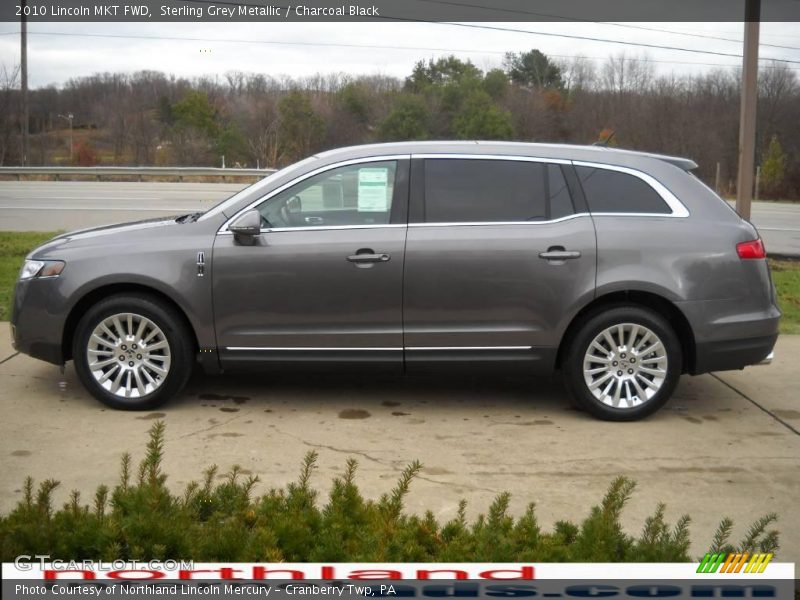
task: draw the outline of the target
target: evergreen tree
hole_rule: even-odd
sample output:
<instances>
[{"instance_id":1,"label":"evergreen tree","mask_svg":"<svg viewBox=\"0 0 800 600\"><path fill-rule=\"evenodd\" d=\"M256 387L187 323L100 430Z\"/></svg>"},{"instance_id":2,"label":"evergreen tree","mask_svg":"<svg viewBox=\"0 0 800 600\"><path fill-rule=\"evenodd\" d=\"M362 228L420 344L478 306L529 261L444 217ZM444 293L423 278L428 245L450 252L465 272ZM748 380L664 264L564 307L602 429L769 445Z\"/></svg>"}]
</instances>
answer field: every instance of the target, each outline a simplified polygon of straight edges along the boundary
<instances>
[{"instance_id":1,"label":"evergreen tree","mask_svg":"<svg viewBox=\"0 0 800 600\"><path fill-rule=\"evenodd\" d=\"M785 175L787 157L778 139L777 135L773 135L771 139L761 166L761 183L764 189L768 193L777 193Z\"/></svg>"},{"instance_id":2,"label":"evergreen tree","mask_svg":"<svg viewBox=\"0 0 800 600\"><path fill-rule=\"evenodd\" d=\"M509 83L508 77L502 69L492 69L485 74L482 84L482 87L485 92L495 100L502 98L506 93L508 89Z\"/></svg>"},{"instance_id":3,"label":"evergreen tree","mask_svg":"<svg viewBox=\"0 0 800 600\"><path fill-rule=\"evenodd\" d=\"M286 95L279 103L278 110L280 118L279 131L279 141L282 151L283 163L290 163L301 159L313 153L318 147L324 137L325 129L325 121L314 110L307 94L295 90Z\"/></svg>"},{"instance_id":4,"label":"evergreen tree","mask_svg":"<svg viewBox=\"0 0 800 600\"><path fill-rule=\"evenodd\" d=\"M494 105L491 98L486 92L478 91L470 95L464 103L463 108L455 119L454 126L455 134L461 139L506 140L512 138L514 133L510 114Z\"/></svg>"},{"instance_id":5,"label":"evergreen tree","mask_svg":"<svg viewBox=\"0 0 800 600\"><path fill-rule=\"evenodd\" d=\"M452 83L461 83L467 80L480 80L482 72L469 61L463 61L452 55L435 60L420 61L416 63L411 75L405 80L405 90L415 93L427 92L432 87L441 86Z\"/></svg>"},{"instance_id":6,"label":"evergreen tree","mask_svg":"<svg viewBox=\"0 0 800 600\"><path fill-rule=\"evenodd\" d=\"M175 128L183 131L192 129L212 137L217 133L216 112L209 99L207 94L197 91L192 91L183 99L175 103L171 108L170 115L173 120Z\"/></svg>"},{"instance_id":7,"label":"evergreen tree","mask_svg":"<svg viewBox=\"0 0 800 600\"><path fill-rule=\"evenodd\" d=\"M380 138L386 141L415 140L427 139L430 135L430 113L422 97L411 95L398 96L391 111L384 121L380 124L379 131Z\"/></svg>"},{"instance_id":8,"label":"evergreen tree","mask_svg":"<svg viewBox=\"0 0 800 600\"><path fill-rule=\"evenodd\" d=\"M504 65L510 78L514 83L539 89L548 88L563 89L564 83L560 68L544 54L536 49L526 52L515 53L510 52L505 55Z\"/></svg>"}]
</instances>

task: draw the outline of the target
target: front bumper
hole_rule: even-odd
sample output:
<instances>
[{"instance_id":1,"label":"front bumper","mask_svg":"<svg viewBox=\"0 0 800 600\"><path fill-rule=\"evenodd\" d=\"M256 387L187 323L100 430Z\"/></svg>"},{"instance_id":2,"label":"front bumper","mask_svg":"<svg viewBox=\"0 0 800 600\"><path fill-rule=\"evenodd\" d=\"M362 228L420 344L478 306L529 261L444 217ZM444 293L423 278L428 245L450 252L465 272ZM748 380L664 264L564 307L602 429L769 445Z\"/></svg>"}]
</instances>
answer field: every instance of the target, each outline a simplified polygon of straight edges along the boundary
<instances>
[{"instance_id":1,"label":"front bumper","mask_svg":"<svg viewBox=\"0 0 800 600\"><path fill-rule=\"evenodd\" d=\"M15 350L41 360L58 365L64 365L64 355L62 347L62 338L65 321L61 296L57 291L59 278L44 278L18 281L15 288L11 322L12 344Z\"/></svg>"}]
</instances>

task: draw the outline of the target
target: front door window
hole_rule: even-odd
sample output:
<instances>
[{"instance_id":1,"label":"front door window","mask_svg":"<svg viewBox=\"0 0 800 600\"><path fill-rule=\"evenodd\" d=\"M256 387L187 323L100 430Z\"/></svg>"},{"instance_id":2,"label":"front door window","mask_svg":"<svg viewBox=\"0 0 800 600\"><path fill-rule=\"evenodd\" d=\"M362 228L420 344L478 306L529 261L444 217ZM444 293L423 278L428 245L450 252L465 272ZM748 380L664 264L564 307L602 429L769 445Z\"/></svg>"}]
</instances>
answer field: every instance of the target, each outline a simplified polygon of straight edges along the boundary
<instances>
[{"instance_id":1,"label":"front door window","mask_svg":"<svg viewBox=\"0 0 800 600\"><path fill-rule=\"evenodd\" d=\"M287 189L261 204L258 209L269 228L296 228L390 224L397 161L381 161L342 166L313 176Z\"/></svg>"}]
</instances>

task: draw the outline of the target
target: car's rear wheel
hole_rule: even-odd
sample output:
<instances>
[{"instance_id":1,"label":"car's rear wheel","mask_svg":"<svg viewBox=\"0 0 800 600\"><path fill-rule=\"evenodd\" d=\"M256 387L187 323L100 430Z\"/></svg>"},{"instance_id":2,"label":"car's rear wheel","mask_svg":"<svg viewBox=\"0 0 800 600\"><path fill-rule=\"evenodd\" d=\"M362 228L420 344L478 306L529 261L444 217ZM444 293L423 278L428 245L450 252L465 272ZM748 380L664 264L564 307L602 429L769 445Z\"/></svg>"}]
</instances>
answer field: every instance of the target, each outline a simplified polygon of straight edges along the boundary
<instances>
[{"instance_id":1,"label":"car's rear wheel","mask_svg":"<svg viewBox=\"0 0 800 600\"><path fill-rule=\"evenodd\" d=\"M666 403L673 392L682 371L681 343L667 320L652 310L637 306L617 306L590 316L581 326L571 341L564 365L566 386L577 403L595 416L606 420L623 421L640 419L655 412Z\"/></svg>"},{"instance_id":2,"label":"car's rear wheel","mask_svg":"<svg viewBox=\"0 0 800 600\"><path fill-rule=\"evenodd\" d=\"M191 373L193 357L192 341L181 316L171 307L152 297L143 294L114 295L92 306L79 321L73 341L73 356L77 374L88 391L105 404L116 409L137 410L151 409L166 402L184 387Z\"/></svg>"}]
</instances>

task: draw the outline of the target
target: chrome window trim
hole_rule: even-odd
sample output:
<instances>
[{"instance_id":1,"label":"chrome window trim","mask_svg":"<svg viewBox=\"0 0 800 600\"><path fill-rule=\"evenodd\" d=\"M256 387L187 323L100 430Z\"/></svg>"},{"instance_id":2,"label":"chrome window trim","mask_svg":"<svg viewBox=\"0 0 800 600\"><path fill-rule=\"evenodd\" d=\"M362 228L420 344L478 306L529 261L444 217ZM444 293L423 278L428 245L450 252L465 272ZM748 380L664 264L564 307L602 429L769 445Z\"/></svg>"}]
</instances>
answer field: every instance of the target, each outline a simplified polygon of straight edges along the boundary
<instances>
[{"instance_id":1,"label":"chrome window trim","mask_svg":"<svg viewBox=\"0 0 800 600\"><path fill-rule=\"evenodd\" d=\"M514 155L459 153L447 153L417 153L362 157L328 164L301 175L259 198L237 212L218 229L217 235L234 235L228 229L229 224L241 215L289 188L309 178L326 171L355 164L412 159L449 159L500 160L580 166L614 171L632 175L642 180L655 190L670 208L671 213L599 212L581 212L545 221L434 222L398 224L354 225L263 228L260 233L276 233L294 231L318 231L415 227L430 227L532 225L547 225L585 216L612 217L666 218L687 218L690 213L683 203L663 184L648 173L632 168L600 162Z\"/></svg>"},{"instance_id":2,"label":"chrome window trim","mask_svg":"<svg viewBox=\"0 0 800 600\"><path fill-rule=\"evenodd\" d=\"M590 213L582 212L555 219L536 221L492 221L470 222L437 222L415 223L409 223L408 227L412 228L419 227L443 227L466 226L470 227L479 226L524 226L547 225L566 221L581 217L589 217Z\"/></svg>"},{"instance_id":3,"label":"chrome window trim","mask_svg":"<svg viewBox=\"0 0 800 600\"><path fill-rule=\"evenodd\" d=\"M688 217L690 213L683 203L665 186L659 181L652 176L642 171L627 167L598 162L584 161L571 161L574 166L579 166L614 171L623 173L637 177L646 183L658 193L672 211L670 214L662 213L606 212L591 212L592 216L627 216L642 217L683 218Z\"/></svg>"},{"instance_id":4,"label":"chrome window trim","mask_svg":"<svg viewBox=\"0 0 800 600\"><path fill-rule=\"evenodd\" d=\"M259 231L262 233L279 233L305 231L323 231L340 230L363 229L407 228L407 224L377 224L373 225L350 225L330 226L286 227L264 228ZM216 235L234 235L230 230L218 231Z\"/></svg>"},{"instance_id":5,"label":"chrome window trim","mask_svg":"<svg viewBox=\"0 0 800 600\"><path fill-rule=\"evenodd\" d=\"M364 163L405 160L410 158L411 154L393 154L395 155L374 156L351 159L325 165L299 176L252 202L244 208L239 210L218 229L217 234L225 233L230 234L228 228L231 223L242 214L269 200L281 192L307 179L323 172L341 167ZM324 227L278 228L262 229L262 232L280 230L290 230L307 229L320 230ZM339 226L336 228L365 228L362 224L351 226ZM366 228L376 227L371 225ZM387 224L382 226L393 225Z\"/></svg>"},{"instance_id":6,"label":"chrome window trim","mask_svg":"<svg viewBox=\"0 0 800 600\"><path fill-rule=\"evenodd\" d=\"M485 160L502 160L518 162L525 162L548 163L566 165L570 165L571 161L567 159L561 159L514 155L458 153L411 153L411 159L462 159Z\"/></svg>"},{"instance_id":7,"label":"chrome window trim","mask_svg":"<svg viewBox=\"0 0 800 600\"><path fill-rule=\"evenodd\" d=\"M688 214L662 213L637 213L627 212L623 213L609 212L598 212L590 214L594 217L619 217L658 218L684 218L689 216Z\"/></svg>"},{"instance_id":8,"label":"chrome window trim","mask_svg":"<svg viewBox=\"0 0 800 600\"><path fill-rule=\"evenodd\" d=\"M634 176L644 181L663 199L670 209L672 213L599 212L580 212L555 219L538 221L437 222L415 223L410 223L408 227L441 227L464 226L517 225L545 225L564 221L574 218L586 216L597 216L663 218L684 218L689 216L689 211L685 206L666 186L650 175L637 169L600 162L513 155L451 153L412 153L410 158L431 159L462 159L503 160L581 166L616 171Z\"/></svg>"}]
</instances>

